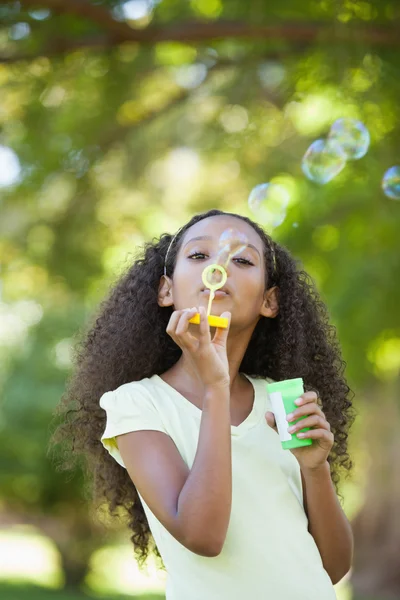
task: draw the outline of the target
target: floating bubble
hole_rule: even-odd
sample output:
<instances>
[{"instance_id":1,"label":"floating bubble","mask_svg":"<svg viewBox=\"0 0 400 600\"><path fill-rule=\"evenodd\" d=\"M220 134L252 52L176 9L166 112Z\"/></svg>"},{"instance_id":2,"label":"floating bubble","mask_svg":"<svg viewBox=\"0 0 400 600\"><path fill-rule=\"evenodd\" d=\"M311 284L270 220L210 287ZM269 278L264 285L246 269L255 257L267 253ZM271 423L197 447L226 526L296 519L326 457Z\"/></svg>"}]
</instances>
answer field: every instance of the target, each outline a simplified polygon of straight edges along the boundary
<instances>
[{"instance_id":1,"label":"floating bubble","mask_svg":"<svg viewBox=\"0 0 400 600\"><path fill-rule=\"evenodd\" d=\"M331 139L326 140L318 139L311 144L304 156L302 162L302 169L307 178L319 184L324 184L330 181L343 170L346 164L346 155L341 146L335 140Z\"/></svg>"},{"instance_id":2,"label":"floating bubble","mask_svg":"<svg viewBox=\"0 0 400 600\"><path fill-rule=\"evenodd\" d=\"M393 166L386 171L383 177L382 182L382 187L384 192L386 196L392 199L400 200L400 166Z\"/></svg>"},{"instance_id":3,"label":"floating bubble","mask_svg":"<svg viewBox=\"0 0 400 600\"><path fill-rule=\"evenodd\" d=\"M348 160L353 160L361 158L367 153L370 143L370 135L368 130L364 124L359 120L348 118L341 118L332 125L328 138L334 140L341 146Z\"/></svg>"},{"instance_id":4,"label":"floating bubble","mask_svg":"<svg viewBox=\"0 0 400 600\"><path fill-rule=\"evenodd\" d=\"M229 259L236 254L241 252L247 246L248 242L246 235L239 231L232 228L229 228L221 234L219 241L219 251L223 253L225 252L229 254Z\"/></svg>"},{"instance_id":5,"label":"floating bubble","mask_svg":"<svg viewBox=\"0 0 400 600\"><path fill-rule=\"evenodd\" d=\"M271 182L257 185L251 191L248 200L248 205L253 214L261 221L266 224L275 227L281 224L284 220L286 216L286 210L290 198L288 190L280 184Z\"/></svg>"},{"instance_id":6,"label":"floating bubble","mask_svg":"<svg viewBox=\"0 0 400 600\"><path fill-rule=\"evenodd\" d=\"M226 269L232 257L238 254L248 246L248 239L246 235L239 231L233 228L227 228L221 235L219 239L219 246L218 253L215 263ZM220 282L222 275L220 271L216 270L208 278L208 280L212 285Z\"/></svg>"}]
</instances>

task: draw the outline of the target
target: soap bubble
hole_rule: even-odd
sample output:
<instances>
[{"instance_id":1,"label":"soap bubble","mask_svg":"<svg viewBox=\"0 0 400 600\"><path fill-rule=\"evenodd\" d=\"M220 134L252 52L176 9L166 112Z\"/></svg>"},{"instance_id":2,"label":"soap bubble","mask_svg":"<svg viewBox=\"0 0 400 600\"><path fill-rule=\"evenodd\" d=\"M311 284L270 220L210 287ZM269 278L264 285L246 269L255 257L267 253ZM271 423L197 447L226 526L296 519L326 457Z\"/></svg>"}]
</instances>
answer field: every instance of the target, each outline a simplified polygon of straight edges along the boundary
<instances>
[{"instance_id":1,"label":"soap bubble","mask_svg":"<svg viewBox=\"0 0 400 600\"><path fill-rule=\"evenodd\" d=\"M392 199L400 200L400 166L393 166L386 171L383 177L382 182L382 187L384 192L386 196Z\"/></svg>"},{"instance_id":2,"label":"soap bubble","mask_svg":"<svg viewBox=\"0 0 400 600\"><path fill-rule=\"evenodd\" d=\"M228 262L232 256L241 252L247 246L248 242L246 235L239 231L232 228L229 228L221 234L219 241L219 251L221 254L226 253L229 255Z\"/></svg>"},{"instance_id":3,"label":"soap bubble","mask_svg":"<svg viewBox=\"0 0 400 600\"><path fill-rule=\"evenodd\" d=\"M330 181L343 170L346 164L346 155L341 146L335 140L327 139L329 140L318 139L312 143L306 152L302 160L302 169L307 178L319 184L324 184Z\"/></svg>"},{"instance_id":4,"label":"soap bubble","mask_svg":"<svg viewBox=\"0 0 400 600\"><path fill-rule=\"evenodd\" d=\"M251 190L248 200L248 205L253 214L261 221L266 224L275 227L281 224L284 220L286 216L286 209L288 205L290 196L288 190L282 185L275 183L264 183L256 186Z\"/></svg>"},{"instance_id":5,"label":"soap bubble","mask_svg":"<svg viewBox=\"0 0 400 600\"><path fill-rule=\"evenodd\" d=\"M370 135L368 130L364 124L359 120L347 118L341 118L332 125L328 138L334 140L340 145L346 155L347 159L353 160L361 158L367 153L370 143Z\"/></svg>"},{"instance_id":6,"label":"soap bubble","mask_svg":"<svg viewBox=\"0 0 400 600\"><path fill-rule=\"evenodd\" d=\"M248 239L246 235L239 231L233 228L227 228L221 235L219 239L219 246L217 258L215 262L219 265L226 269L232 257L238 254L248 246ZM216 270L206 279L212 284L219 283L222 279L222 275L220 271Z\"/></svg>"}]
</instances>

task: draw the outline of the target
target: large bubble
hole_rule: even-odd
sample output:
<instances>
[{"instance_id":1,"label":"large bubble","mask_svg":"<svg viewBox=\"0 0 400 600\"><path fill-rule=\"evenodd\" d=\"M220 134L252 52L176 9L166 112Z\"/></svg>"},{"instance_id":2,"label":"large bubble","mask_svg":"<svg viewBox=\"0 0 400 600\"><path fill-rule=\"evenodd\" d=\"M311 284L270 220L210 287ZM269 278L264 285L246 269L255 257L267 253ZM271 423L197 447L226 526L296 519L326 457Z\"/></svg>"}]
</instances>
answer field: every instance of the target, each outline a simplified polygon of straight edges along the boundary
<instances>
[{"instance_id":1,"label":"large bubble","mask_svg":"<svg viewBox=\"0 0 400 600\"><path fill-rule=\"evenodd\" d=\"M348 118L342 118L334 122L329 133L329 139L337 142L345 153L348 160L353 160L361 158L367 153L370 143L370 135L368 130L364 124L359 120Z\"/></svg>"},{"instance_id":2,"label":"large bubble","mask_svg":"<svg viewBox=\"0 0 400 600\"><path fill-rule=\"evenodd\" d=\"M346 164L346 155L341 146L335 140L331 139L326 140L322 139L318 139L312 143L306 152L302 160L302 169L307 178L319 184L324 184L330 181L342 171Z\"/></svg>"},{"instance_id":3,"label":"large bubble","mask_svg":"<svg viewBox=\"0 0 400 600\"><path fill-rule=\"evenodd\" d=\"M219 254L222 260L226 260L226 264L229 262L230 258L239 253L247 246L248 242L246 235L241 232L232 228L229 228L221 234L219 241ZM226 265L222 263L224 267ZM226 255L226 259L224 258Z\"/></svg>"},{"instance_id":4,"label":"large bubble","mask_svg":"<svg viewBox=\"0 0 400 600\"><path fill-rule=\"evenodd\" d=\"M231 259L248 246L248 239L246 235L239 231L233 228L227 228L220 236L219 241L218 254L215 263L226 269ZM215 270L207 279L212 284L220 283L222 276L220 270Z\"/></svg>"},{"instance_id":5,"label":"large bubble","mask_svg":"<svg viewBox=\"0 0 400 600\"><path fill-rule=\"evenodd\" d=\"M266 225L275 227L281 224L284 220L286 216L286 211L290 197L288 190L283 186L277 183L269 182L271 183L263 183L256 186L251 190L248 200L248 206L257 219Z\"/></svg>"},{"instance_id":6,"label":"large bubble","mask_svg":"<svg viewBox=\"0 0 400 600\"><path fill-rule=\"evenodd\" d=\"M400 166L393 166L386 171L383 177L382 182L382 187L384 192L386 196L392 199L400 200Z\"/></svg>"}]
</instances>

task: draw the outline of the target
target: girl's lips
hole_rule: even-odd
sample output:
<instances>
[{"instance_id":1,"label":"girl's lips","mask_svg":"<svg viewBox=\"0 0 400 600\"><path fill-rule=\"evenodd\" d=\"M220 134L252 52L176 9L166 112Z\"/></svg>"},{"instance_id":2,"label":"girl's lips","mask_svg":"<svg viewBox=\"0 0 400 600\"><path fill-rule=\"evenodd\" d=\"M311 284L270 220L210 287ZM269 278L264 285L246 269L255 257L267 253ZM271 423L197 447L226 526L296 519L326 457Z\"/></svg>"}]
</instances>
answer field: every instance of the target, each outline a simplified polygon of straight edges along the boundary
<instances>
[{"instance_id":1,"label":"girl's lips","mask_svg":"<svg viewBox=\"0 0 400 600\"><path fill-rule=\"evenodd\" d=\"M223 298L228 296L229 294L225 292L220 290L216 290L215 293L215 298ZM209 289L205 289L200 292L208 295L210 294L210 290Z\"/></svg>"}]
</instances>

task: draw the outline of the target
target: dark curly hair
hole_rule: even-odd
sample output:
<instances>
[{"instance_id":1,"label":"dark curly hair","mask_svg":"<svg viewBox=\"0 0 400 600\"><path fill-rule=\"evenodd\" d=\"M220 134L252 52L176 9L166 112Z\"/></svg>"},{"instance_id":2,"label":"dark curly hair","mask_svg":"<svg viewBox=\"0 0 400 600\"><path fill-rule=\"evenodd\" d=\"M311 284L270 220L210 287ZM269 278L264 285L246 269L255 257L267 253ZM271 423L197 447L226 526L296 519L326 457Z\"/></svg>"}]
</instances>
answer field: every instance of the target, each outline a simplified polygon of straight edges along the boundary
<instances>
[{"instance_id":1,"label":"dark curly hair","mask_svg":"<svg viewBox=\"0 0 400 600\"><path fill-rule=\"evenodd\" d=\"M165 331L174 307L165 308L158 305L158 289L167 250L173 238L170 234L162 234L159 238L145 244L142 255L122 275L107 298L101 303L99 312L89 330L83 333L75 349L74 370L54 415L60 419L50 441L50 447L61 444L59 469L71 469L78 463L84 469L93 500L108 507L111 516L127 515L135 555L141 569L152 550L166 569L150 530L140 498L126 470L111 457L100 441L106 422L106 413L99 405L101 395L126 383L164 373L178 361L182 351ZM265 279L266 290L275 285L279 288L279 314L274 319L262 318L257 323L239 369L250 376L280 380L302 377L306 391L313 390L317 392L334 437L334 444L328 460L331 467L331 475L337 495L341 469L346 469L348 476L353 465L347 452L348 433L355 417L351 393L344 376L345 363L342 359L335 328L330 325L327 310L320 298L311 279L283 246L275 242L253 221L243 216L214 209L194 216L178 233L168 255L167 275L172 276L178 252L185 232L198 221L217 215L227 215L239 218L251 225L263 241L266 268ZM275 270L272 258L272 247L275 254ZM155 343L148 343L151 335Z\"/></svg>"}]
</instances>

